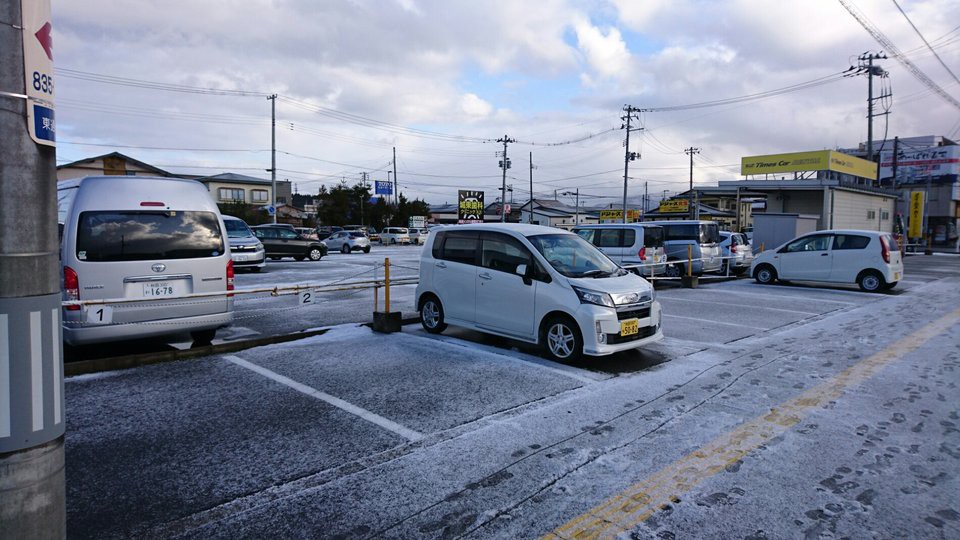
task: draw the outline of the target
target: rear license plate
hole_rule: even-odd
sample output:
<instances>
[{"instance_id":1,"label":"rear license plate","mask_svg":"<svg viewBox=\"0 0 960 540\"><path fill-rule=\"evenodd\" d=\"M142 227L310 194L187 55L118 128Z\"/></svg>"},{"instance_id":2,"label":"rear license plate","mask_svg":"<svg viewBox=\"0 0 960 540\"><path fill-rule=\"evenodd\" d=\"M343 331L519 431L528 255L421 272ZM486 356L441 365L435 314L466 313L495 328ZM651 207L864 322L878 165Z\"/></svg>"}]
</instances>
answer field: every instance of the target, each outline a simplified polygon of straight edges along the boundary
<instances>
[{"instance_id":1,"label":"rear license plate","mask_svg":"<svg viewBox=\"0 0 960 540\"><path fill-rule=\"evenodd\" d=\"M621 336L625 336L637 334L639 329L638 323L638 319L634 318L621 321L620 326L620 332Z\"/></svg>"},{"instance_id":2,"label":"rear license plate","mask_svg":"<svg viewBox=\"0 0 960 540\"><path fill-rule=\"evenodd\" d=\"M173 285L167 282L159 282L155 283L144 284L144 297L166 297L175 296L175 291Z\"/></svg>"},{"instance_id":3,"label":"rear license plate","mask_svg":"<svg viewBox=\"0 0 960 540\"><path fill-rule=\"evenodd\" d=\"M894 281L899 281L900 279L900 274L901 273L897 272L895 273L894 274Z\"/></svg>"}]
</instances>

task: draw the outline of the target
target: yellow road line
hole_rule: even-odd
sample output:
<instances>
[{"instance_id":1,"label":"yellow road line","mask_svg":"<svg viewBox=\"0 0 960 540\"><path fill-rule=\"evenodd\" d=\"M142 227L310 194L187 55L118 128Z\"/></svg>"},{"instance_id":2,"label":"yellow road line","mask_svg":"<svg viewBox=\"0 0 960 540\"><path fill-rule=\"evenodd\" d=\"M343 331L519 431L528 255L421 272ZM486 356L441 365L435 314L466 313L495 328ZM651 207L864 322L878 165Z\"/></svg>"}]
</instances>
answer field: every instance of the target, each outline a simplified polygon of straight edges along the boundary
<instances>
[{"instance_id":1,"label":"yellow road line","mask_svg":"<svg viewBox=\"0 0 960 540\"><path fill-rule=\"evenodd\" d=\"M907 336L794 398L716 438L697 450L687 455L547 534L544 539L591 539L612 538L636 526L657 511L678 500L679 496L748 454L772 438L786 431L819 408L840 397L847 388L865 381L888 364L904 356L950 328L960 320L960 308Z\"/></svg>"}]
</instances>

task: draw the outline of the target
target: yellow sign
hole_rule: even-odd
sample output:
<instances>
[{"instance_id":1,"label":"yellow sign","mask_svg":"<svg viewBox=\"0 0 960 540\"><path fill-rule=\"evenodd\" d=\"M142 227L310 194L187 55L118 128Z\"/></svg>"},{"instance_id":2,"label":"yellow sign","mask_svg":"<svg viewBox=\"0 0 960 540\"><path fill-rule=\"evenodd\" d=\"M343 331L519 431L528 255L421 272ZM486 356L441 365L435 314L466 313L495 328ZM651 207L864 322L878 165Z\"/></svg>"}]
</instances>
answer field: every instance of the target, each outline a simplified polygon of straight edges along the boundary
<instances>
[{"instance_id":1,"label":"yellow sign","mask_svg":"<svg viewBox=\"0 0 960 540\"><path fill-rule=\"evenodd\" d=\"M659 213L684 213L689 212L689 199L673 199L671 200L664 200L660 202L659 209Z\"/></svg>"},{"instance_id":2,"label":"yellow sign","mask_svg":"<svg viewBox=\"0 0 960 540\"><path fill-rule=\"evenodd\" d=\"M623 210L600 210L600 221L622 221L623 217ZM627 209L627 217L628 221L635 221L639 219L640 215L639 210L631 209Z\"/></svg>"},{"instance_id":3,"label":"yellow sign","mask_svg":"<svg viewBox=\"0 0 960 540\"><path fill-rule=\"evenodd\" d=\"M925 193L920 191L912 191L910 198L909 223L908 230L908 238L919 238L923 237L923 221L924 199Z\"/></svg>"},{"instance_id":4,"label":"yellow sign","mask_svg":"<svg viewBox=\"0 0 960 540\"><path fill-rule=\"evenodd\" d=\"M877 179L877 164L871 161L847 155L840 152L829 150L803 152L745 157L741 158L741 174L746 175L773 174L779 173L813 171L833 171L873 180Z\"/></svg>"}]
</instances>

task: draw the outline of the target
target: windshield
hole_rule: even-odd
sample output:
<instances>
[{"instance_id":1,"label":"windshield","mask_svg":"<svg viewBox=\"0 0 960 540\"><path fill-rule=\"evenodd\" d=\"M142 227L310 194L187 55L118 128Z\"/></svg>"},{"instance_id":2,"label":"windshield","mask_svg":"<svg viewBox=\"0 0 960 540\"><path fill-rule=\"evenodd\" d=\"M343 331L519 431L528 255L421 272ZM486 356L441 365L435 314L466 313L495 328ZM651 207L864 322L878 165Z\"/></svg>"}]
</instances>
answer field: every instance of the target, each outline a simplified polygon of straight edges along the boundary
<instances>
[{"instance_id":1,"label":"windshield","mask_svg":"<svg viewBox=\"0 0 960 540\"><path fill-rule=\"evenodd\" d=\"M619 267L601 252L578 235L564 234L547 234L527 237L531 243L558 272L567 277L602 277L619 274Z\"/></svg>"},{"instance_id":2,"label":"windshield","mask_svg":"<svg viewBox=\"0 0 960 540\"><path fill-rule=\"evenodd\" d=\"M710 244L719 243L721 240L718 227L716 223L702 223L700 224L688 224L668 225L664 227L666 230L666 240L692 240L702 244Z\"/></svg>"},{"instance_id":3,"label":"windshield","mask_svg":"<svg viewBox=\"0 0 960 540\"><path fill-rule=\"evenodd\" d=\"M228 238L239 238L252 236L252 232L246 224L245 222L238 220L225 219L224 222L227 232Z\"/></svg>"}]
</instances>

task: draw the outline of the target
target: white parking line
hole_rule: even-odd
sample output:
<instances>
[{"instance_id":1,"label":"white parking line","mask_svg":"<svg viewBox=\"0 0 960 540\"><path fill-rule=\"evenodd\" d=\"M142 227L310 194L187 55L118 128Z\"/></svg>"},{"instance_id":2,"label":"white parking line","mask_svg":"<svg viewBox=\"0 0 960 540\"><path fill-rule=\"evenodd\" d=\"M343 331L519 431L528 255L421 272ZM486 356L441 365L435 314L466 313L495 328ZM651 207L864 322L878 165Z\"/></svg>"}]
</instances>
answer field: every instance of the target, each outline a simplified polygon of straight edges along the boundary
<instances>
[{"instance_id":1,"label":"white parking line","mask_svg":"<svg viewBox=\"0 0 960 540\"><path fill-rule=\"evenodd\" d=\"M712 288L707 291L713 293L722 293L726 294L751 296L763 298L783 298L787 296L781 293L785 290L783 289L772 290L771 293L766 293L742 291L736 291L717 289L712 289ZM824 302L845 305L861 305L860 303L835 300L804 298L799 295L789 297L792 299L804 299L820 303Z\"/></svg>"},{"instance_id":2,"label":"white parking line","mask_svg":"<svg viewBox=\"0 0 960 540\"><path fill-rule=\"evenodd\" d=\"M716 304L734 307L741 307L753 309L759 309L777 311L812 316L822 314L818 312L808 312L795 310L743 304L739 304L721 301L709 301L665 296L664 298L670 301L681 301L708 304Z\"/></svg>"},{"instance_id":3,"label":"white parking line","mask_svg":"<svg viewBox=\"0 0 960 540\"><path fill-rule=\"evenodd\" d=\"M717 324L736 327L752 329L752 330L763 331L767 330L770 328L752 326L726 322L690 317L676 315L664 314L663 317L675 318L688 320L711 324Z\"/></svg>"},{"instance_id":4,"label":"white parking line","mask_svg":"<svg viewBox=\"0 0 960 540\"><path fill-rule=\"evenodd\" d=\"M416 431L412 430L367 410L281 375L270 370L242 359L236 356L229 355L222 357L239 366L255 372L309 396L316 398L388 430L408 440L413 441L421 439L424 435Z\"/></svg>"}]
</instances>

